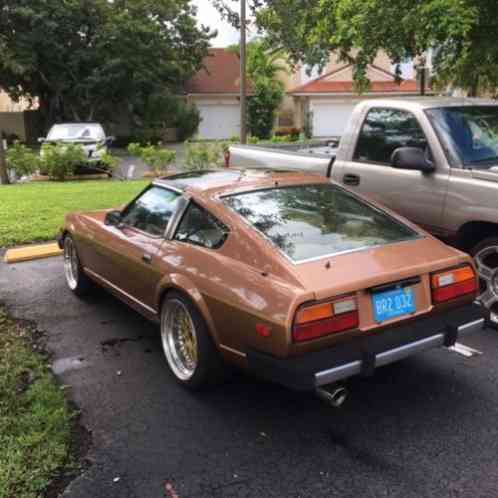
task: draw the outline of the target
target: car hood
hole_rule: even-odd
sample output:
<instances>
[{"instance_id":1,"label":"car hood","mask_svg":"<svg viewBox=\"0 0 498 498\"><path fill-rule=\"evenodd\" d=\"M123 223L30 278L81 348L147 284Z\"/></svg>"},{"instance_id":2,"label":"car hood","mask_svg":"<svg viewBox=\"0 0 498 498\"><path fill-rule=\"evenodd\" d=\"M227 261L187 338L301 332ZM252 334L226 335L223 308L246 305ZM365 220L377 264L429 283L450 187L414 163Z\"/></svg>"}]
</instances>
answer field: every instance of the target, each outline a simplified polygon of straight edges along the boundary
<instances>
[{"instance_id":1,"label":"car hood","mask_svg":"<svg viewBox=\"0 0 498 498\"><path fill-rule=\"evenodd\" d=\"M294 265L294 271L306 290L313 292L317 300L352 292L421 275L467 262L468 258L464 253L452 248L429 236L422 236L416 239L362 250L354 251L310 262Z\"/></svg>"}]
</instances>

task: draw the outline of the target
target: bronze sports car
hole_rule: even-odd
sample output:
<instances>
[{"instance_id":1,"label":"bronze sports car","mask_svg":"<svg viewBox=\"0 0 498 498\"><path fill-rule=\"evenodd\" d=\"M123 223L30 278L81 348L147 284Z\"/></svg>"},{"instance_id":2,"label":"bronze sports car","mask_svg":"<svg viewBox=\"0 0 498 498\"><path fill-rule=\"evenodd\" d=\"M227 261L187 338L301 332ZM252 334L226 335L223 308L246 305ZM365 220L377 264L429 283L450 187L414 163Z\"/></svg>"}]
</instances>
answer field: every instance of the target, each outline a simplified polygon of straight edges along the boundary
<instances>
[{"instance_id":1,"label":"bronze sports car","mask_svg":"<svg viewBox=\"0 0 498 498\"><path fill-rule=\"evenodd\" d=\"M408 221L322 177L309 174L243 170L221 170L182 174L155 181L122 210L68 214L58 242L64 250L65 277L70 288L77 296L89 291L95 283L105 288L146 317L160 323L162 343L169 368L178 382L195 389L218 377L225 362L247 369L262 377L301 390L316 389L358 374L368 375L381 366L434 347L453 345L459 335L484 327L484 312L474 302L478 287L471 257L438 241Z\"/></svg>"}]
</instances>

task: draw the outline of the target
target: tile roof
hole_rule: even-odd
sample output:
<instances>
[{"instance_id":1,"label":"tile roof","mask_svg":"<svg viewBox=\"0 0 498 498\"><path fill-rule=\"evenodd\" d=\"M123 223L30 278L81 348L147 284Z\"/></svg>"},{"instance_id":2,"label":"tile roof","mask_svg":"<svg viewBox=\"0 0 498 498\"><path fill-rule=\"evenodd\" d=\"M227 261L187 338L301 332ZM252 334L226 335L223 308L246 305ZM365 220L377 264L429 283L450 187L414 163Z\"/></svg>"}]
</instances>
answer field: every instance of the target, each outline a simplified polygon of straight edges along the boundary
<instances>
[{"instance_id":1,"label":"tile roof","mask_svg":"<svg viewBox=\"0 0 498 498\"><path fill-rule=\"evenodd\" d=\"M304 84L296 87L287 92L290 94L306 94L339 93L355 93L354 85L352 80L347 80L343 81L337 80L327 81L328 78L340 72L349 66L343 66L319 77ZM378 93L417 93L418 91L416 80L403 80L400 82L395 82L395 75L379 67L372 65L374 69L392 77L392 81L371 81L367 94Z\"/></svg>"},{"instance_id":2,"label":"tile roof","mask_svg":"<svg viewBox=\"0 0 498 498\"><path fill-rule=\"evenodd\" d=\"M188 94L238 94L240 91L240 60L237 55L222 48L211 48L208 55L203 60L203 68L196 73L186 84L185 89ZM248 94L252 91L250 81L247 85Z\"/></svg>"}]
</instances>

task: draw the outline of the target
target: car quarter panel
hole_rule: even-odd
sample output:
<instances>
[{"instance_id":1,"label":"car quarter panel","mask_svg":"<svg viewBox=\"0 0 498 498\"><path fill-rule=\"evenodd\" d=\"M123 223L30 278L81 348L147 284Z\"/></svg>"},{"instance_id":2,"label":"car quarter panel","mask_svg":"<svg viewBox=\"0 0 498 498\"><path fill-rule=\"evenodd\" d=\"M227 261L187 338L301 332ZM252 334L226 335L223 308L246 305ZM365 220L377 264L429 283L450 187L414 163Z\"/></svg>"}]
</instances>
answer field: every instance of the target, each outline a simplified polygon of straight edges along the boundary
<instances>
[{"instance_id":1,"label":"car quarter panel","mask_svg":"<svg viewBox=\"0 0 498 498\"><path fill-rule=\"evenodd\" d=\"M231 245L236 245L235 236L232 232L221 250L213 250L178 241L167 241L161 246L158 256L163 276L157 288L156 297L158 308L165 293L170 289L179 289L188 295L197 305L206 320L215 341L222 351L233 350L242 354L249 347L264 351L277 356L285 355L288 350L290 323L291 319L289 311L303 294L303 290L270 273L264 271L227 255ZM256 332L257 323L266 326L270 332L269 337L263 337Z\"/></svg>"}]
</instances>

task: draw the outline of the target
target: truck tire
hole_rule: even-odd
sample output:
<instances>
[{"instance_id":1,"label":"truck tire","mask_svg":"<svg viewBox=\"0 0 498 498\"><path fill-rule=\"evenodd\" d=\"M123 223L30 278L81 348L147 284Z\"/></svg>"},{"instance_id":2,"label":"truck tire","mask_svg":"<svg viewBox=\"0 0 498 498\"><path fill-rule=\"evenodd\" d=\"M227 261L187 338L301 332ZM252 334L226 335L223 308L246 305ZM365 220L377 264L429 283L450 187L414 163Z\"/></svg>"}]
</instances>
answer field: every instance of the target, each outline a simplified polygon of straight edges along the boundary
<instances>
[{"instance_id":1,"label":"truck tire","mask_svg":"<svg viewBox=\"0 0 498 498\"><path fill-rule=\"evenodd\" d=\"M480 281L481 293L478 299L490 312L490 324L493 328L498 329L498 237L489 237L480 242L472 249L471 254L473 256L478 272Z\"/></svg>"},{"instance_id":2,"label":"truck tire","mask_svg":"<svg viewBox=\"0 0 498 498\"><path fill-rule=\"evenodd\" d=\"M166 295L161 308L161 340L165 356L170 370L177 382L191 390L200 390L206 387L217 383L223 378L224 366L218 351L210 335L204 319L190 299L181 293L174 291Z\"/></svg>"}]
</instances>

